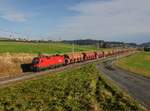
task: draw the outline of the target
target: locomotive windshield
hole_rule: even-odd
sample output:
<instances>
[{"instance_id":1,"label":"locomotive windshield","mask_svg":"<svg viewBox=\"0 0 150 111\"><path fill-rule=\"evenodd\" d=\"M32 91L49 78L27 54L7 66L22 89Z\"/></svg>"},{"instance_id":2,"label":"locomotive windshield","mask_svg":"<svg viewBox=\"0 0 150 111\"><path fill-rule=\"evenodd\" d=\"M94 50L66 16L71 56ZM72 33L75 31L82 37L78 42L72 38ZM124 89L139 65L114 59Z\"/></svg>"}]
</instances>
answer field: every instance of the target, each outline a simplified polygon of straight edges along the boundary
<instances>
[{"instance_id":1,"label":"locomotive windshield","mask_svg":"<svg viewBox=\"0 0 150 111\"><path fill-rule=\"evenodd\" d=\"M38 64L39 63L39 59L35 58L34 60L33 58L32 64Z\"/></svg>"}]
</instances>

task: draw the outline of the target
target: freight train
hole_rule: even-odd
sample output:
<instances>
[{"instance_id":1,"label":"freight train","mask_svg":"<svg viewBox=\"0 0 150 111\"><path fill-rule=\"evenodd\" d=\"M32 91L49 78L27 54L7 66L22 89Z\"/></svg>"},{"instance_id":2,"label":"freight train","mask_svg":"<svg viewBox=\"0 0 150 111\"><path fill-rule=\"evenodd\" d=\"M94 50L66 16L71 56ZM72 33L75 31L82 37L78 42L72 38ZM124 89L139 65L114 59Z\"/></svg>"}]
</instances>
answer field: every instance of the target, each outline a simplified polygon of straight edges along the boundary
<instances>
[{"instance_id":1,"label":"freight train","mask_svg":"<svg viewBox=\"0 0 150 111\"><path fill-rule=\"evenodd\" d=\"M84 62L85 61L97 59L111 56L116 55L117 55L130 52L135 50L133 49L115 49L115 50L99 51L92 51L82 52L78 52L70 53L62 55L57 55L59 54L49 56L41 55L37 57L36 57L32 60L31 69L32 71L37 72L38 72L45 69L50 69L66 65L80 62Z\"/></svg>"}]
</instances>

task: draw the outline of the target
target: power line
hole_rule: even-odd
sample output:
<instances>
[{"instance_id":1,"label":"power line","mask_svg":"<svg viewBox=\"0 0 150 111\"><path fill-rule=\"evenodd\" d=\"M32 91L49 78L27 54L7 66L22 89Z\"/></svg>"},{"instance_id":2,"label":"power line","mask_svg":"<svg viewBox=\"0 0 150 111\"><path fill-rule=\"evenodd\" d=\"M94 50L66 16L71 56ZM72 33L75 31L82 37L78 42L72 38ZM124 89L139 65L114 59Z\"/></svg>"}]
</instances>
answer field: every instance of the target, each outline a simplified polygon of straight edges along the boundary
<instances>
[{"instance_id":1,"label":"power line","mask_svg":"<svg viewBox=\"0 0 150 111\"><path fill-rule=\"evenodd\" d=\"M15 32L7 30L0 28L0 34L1 36L5 36L10 37L10 38L19 36L22 37L28 37L24 34L19 32Z\"/></svg>"}]
</instances>

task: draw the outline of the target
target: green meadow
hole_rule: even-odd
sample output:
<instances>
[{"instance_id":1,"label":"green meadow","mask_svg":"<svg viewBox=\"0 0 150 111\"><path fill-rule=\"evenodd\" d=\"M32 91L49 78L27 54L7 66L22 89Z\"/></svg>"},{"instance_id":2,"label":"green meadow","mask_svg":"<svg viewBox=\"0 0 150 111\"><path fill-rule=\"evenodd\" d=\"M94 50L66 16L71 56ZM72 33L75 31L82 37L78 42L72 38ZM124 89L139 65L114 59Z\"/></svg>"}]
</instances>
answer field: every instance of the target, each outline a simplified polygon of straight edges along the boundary
<instances>
[{"instance_id":1,"label":"green meadow","mask_svg":"<svg viewBox=\"0 0 150 111\"><path fill-rule=\"evenodd\" d=\"M35 43L19 42L4 42L0 41L0 53L10 52L11 53L36 53L34 54L41 53L49 53L47 54L56 53L61 53L72 52L72 46L71 44L57 43ZM74 45L74 50L75 52L84 51L96 50L98 49L94 46L88 45L90 46L86 45L87 46L83 45L85 46L78 45Z\"/></svg>"},{"instance_id":2,"label":"green meadow","mask_svg":"<svg viewBox=\"0 0 150 111\"><path fill-rule=\"evenodd\" d=\"M147 77L150 77L150 52L141 52L137 53L128 57L124 58L121 59L116 62L116 65L123 69L128 70L135 73L140 74Z\"/></svg>"}]
</instances>

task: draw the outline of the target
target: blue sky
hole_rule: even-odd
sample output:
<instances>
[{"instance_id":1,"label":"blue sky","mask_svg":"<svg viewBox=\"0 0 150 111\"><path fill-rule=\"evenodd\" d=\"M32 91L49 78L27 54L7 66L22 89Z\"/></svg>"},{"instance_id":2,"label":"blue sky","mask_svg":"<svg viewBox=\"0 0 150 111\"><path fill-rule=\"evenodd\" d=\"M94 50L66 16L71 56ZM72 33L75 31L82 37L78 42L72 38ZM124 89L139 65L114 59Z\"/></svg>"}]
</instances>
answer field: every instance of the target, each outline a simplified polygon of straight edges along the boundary
<instances>
[{"instance_id":1,"label":"blue sky","mask_svg":"<svg viewBox=\"0 0 150 111\"><path fill-rule=\"evenodd\" d=\"M150 41L150 5L149 7L150 1L148 0L0 0L0 36L8 36L11 34L15 36L21 36L34 39L49 39L58 40L59 38L64 39L93 39L117 41L134 42L145 42Z\"/></svg>"}]
</instances>

